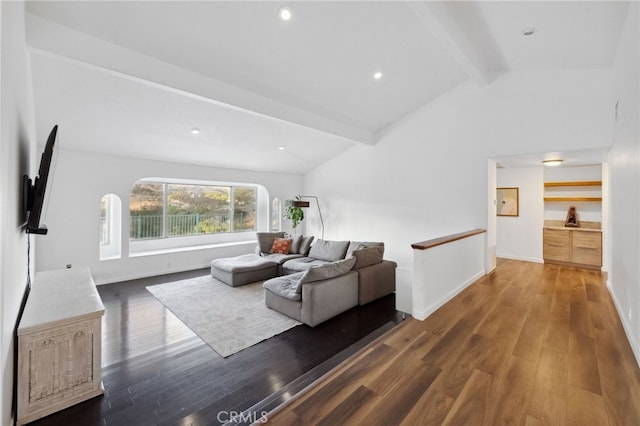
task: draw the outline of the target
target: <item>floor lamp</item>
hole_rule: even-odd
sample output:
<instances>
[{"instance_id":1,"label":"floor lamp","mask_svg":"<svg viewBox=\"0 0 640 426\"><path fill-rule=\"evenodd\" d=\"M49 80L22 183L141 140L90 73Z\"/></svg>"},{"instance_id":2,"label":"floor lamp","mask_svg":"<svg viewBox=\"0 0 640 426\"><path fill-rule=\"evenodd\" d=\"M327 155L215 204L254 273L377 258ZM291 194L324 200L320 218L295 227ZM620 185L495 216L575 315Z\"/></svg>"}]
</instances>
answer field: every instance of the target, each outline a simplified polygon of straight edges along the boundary
<instances>
[{"instance_id":1,"label":"floor lamp","mask_svg":"<svg viewBox=\"0 0 640 426\"><path fill-rule=\"evenodd\" d=\"M293 200L292 205L295 207L305 208L310 206L310 203L307 201L303 201L302 198L311 198L315 199L318 210L320 220L322 228L322 239L324 239L324 225L320 207L319 204L318 197L316 196L303 195L299 195L297 200Z\"/></svg>"}]
</instances>

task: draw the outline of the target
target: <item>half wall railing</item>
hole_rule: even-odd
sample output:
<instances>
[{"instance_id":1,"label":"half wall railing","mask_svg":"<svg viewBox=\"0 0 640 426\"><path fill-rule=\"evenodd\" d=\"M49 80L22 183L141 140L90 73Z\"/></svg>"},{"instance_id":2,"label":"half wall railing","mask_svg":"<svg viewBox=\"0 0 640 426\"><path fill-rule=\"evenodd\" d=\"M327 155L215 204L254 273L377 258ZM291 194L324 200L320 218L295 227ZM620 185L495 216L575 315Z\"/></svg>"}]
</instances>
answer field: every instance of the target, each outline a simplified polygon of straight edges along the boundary
<instances>
[{"instance_id":1,"label":"half wall railing","mask_svg":"<svg viewBox=\"0 0 640 426\"><path fill-rule=\"evenodd\" d=\"M416 319L423 320L469 285L485 274L486 229L475 229L412 244L413 253L412 314Z\"/></svg>"}]
</instances>

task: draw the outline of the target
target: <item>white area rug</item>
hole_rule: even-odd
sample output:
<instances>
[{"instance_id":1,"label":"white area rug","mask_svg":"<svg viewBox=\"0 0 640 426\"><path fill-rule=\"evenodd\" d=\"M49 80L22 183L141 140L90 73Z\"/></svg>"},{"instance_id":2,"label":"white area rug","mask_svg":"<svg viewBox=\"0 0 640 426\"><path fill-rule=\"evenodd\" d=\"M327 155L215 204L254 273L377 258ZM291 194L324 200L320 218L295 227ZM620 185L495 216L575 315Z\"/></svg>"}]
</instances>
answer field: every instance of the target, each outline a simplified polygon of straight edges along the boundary
<instances>
[{"instance_id":1,"label":"white area rug","mask_svg":"<svg viewBox=\"0 0 640 426\"><path fill-rule=\"evenodd\" d=\"M223 357L227 357L237 352L283 332L301 323L266 307L264 300L264 289L261 282L235 287L230 287L208 275L196 278L146 287L150 292L204 341Z\"/></svg>"}]
</instances>

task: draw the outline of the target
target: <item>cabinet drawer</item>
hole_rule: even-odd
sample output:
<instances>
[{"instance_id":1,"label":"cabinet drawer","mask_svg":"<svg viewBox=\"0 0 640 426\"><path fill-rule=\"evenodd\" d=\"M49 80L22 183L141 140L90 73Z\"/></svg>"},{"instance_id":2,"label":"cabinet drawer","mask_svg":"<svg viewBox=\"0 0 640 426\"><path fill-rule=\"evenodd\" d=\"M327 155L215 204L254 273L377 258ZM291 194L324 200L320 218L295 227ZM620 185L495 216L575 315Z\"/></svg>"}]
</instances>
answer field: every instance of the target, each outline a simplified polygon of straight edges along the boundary
<instances>
[{"instance_id":1,"label":"cabinet drawer","mask_svg":"<svg viewBox=\"0 0 640 426\"><path fill-rule=\"evenodd\" d=\"M549 260L566 261L570 261L570 231L561 230L543 229L543 258Z\"/></svg>"},{"instance_id":2,"label":"cabinet drawer","mask_svg":"<svg viewBox=\"0 0 640 426\"><path fill-rule=\"evenodd\" d=\"M601 232L593 232L573 231L573 248L582 248L601 249Z\"/></svg>"},{"instance_id":3,"label":"cabinet drawer","mask_svg":"<svg viewBox=\"0 0 640 426\"><path fill-rule=\"evenodd\" d=\"M602 252L601 233L597 232L586 232L574 231L572 241L572 262L588 265L601 266L602 262Z\"/></svg>"}]
</instances>

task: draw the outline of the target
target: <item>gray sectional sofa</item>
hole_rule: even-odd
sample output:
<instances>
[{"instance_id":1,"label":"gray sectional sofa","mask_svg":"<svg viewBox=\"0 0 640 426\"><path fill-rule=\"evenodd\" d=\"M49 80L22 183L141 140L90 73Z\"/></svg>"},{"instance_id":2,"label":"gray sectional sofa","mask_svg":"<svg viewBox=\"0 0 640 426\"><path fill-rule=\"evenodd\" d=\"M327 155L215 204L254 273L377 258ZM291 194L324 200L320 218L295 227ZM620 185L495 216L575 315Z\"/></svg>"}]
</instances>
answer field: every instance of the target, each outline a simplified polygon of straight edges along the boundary
<instances>
[{"instance_id":1,"label":"gray sectional sofa","mask_svg":"<svg viewBox=\"0 0 640 426\"><path fill-rule=\"evenodd\" d=\"M278 264L279 276L265 281L265 303L271 308L311 326L316 325L359 304L365 304L395 291L395 277L396 263L383 259L384 244L380 242L337 241L317 240L313 241L313 237L291 236L292 243L288 254L269 253L275 238L285 238L285 232L278 233L258 233L258 254L263 258Z\"/></svg>"}]
</instances>

